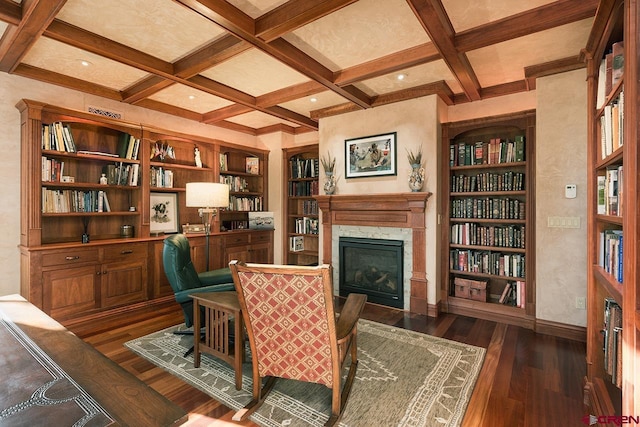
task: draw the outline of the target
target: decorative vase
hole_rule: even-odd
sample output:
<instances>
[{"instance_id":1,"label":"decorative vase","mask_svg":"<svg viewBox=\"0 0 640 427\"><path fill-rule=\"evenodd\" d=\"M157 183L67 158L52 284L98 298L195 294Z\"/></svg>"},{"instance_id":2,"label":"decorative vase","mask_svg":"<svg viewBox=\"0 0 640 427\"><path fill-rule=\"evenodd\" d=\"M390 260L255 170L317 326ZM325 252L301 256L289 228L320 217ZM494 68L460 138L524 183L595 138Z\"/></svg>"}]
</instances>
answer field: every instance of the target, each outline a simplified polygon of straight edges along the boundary
<instances>
[{"instance_id":1,"label":"decorative vase","mask_svg":"<svg viewBox=\"0 0 640 427\"><path fill-rule=\"evenodd\" d=\"M417 192L421 190L423 186L424 182L424 168L419 164L412 164L411 167L412 169L408 181L409 187L412 192Z\"/></svg>"},{"instance_id":2,"label":"decorative vase","mask_svg":"<svg viewBox=\"0 0 640 427\"><path fill-rule=\"evenodd\" d=\"M336 179L332 172L325 172L326 178L326 180L324 184L324 190L325 194L330 195L334 194L336 187Z\"/></svg>"}]
</instances>

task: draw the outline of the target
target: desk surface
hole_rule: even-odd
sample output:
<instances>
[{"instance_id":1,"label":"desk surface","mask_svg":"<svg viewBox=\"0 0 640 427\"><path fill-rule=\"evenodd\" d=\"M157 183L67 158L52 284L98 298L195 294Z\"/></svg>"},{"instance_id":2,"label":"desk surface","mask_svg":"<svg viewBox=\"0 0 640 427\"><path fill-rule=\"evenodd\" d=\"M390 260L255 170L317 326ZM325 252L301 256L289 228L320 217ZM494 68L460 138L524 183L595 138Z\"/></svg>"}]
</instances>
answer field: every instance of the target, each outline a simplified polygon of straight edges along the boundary
<instances>
[{"instance_id":1,"label":"desk surface","mask_svg":"<svg viewBox=\"0 0 640 427\"><path fill-rule=\"evenodd\" d=\"M188 417L184 410L176 405L80 339L57 322L18 295L0 296L0 337L2 341L0 348L0 377L6 386L0 387L0 424L4 421L18 420L25 425L37 425L44 417L55 421L55 425L71 425L83 416L92 418L87 425L138 425L171 426L183 424Z\"/></svg>"}]
</instances>

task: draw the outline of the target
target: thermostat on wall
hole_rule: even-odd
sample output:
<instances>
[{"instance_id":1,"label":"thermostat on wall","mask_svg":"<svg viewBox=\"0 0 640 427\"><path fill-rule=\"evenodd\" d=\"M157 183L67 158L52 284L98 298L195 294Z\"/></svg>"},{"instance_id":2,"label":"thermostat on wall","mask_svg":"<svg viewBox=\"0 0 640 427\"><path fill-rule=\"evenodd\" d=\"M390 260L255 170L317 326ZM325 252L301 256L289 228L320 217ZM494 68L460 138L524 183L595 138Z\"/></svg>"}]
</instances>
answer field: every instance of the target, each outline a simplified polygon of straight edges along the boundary
<instances>
[{"instance_id":1,"label":"thermostat on wall","mask_svg":"<svg viewBox=\"0 0 640 427\"><path fill-rule=\"evenodd\" d=\"M577 194L577 188L575 184L567 184L565 187L565 198L576 198Z\"/></svg>"}]
</instances>

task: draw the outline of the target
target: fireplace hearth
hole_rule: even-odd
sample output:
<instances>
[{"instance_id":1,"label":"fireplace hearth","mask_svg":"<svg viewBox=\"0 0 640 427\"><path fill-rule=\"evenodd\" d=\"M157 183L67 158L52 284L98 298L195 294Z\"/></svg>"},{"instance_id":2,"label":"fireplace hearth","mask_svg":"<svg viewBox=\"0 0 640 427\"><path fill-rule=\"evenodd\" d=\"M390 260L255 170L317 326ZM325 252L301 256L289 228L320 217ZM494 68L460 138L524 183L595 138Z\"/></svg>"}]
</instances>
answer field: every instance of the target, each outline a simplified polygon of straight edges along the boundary
<instances>
[{"instance_id":1,"label":"fireplace hearth","mask_svg":"<svg viewBox=\"0 0 640 427\"><path fill-rule=\"evenodd\" d=\"M339 292L341 296L346 296L350 293L362 293L368 295L368 301L397 308L404 308L403 293L404 287L403 270L404 263L403 258L403 241L397 240L378 239L347 237L339 237Z\"/></svg>"}]
</instances>

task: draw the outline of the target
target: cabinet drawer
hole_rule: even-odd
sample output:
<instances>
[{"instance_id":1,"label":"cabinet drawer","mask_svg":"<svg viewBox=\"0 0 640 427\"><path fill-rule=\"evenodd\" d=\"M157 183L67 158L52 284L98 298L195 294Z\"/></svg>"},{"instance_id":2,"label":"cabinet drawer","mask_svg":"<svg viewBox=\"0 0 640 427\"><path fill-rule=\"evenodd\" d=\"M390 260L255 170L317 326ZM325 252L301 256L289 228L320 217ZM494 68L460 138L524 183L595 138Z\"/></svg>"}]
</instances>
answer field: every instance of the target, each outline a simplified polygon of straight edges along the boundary
<instances>
[{"instance_id":1,"label":"cabinet drawer","mask_svg":"<svg viewBox=\"0 0 640 427\"><path fill-rule=\"evenodd\" d=\"M224 243L226 246L243 244L247 244L249 241L249 234L247 233L242 233L238 234L225 236Z\"/></svg>"},{"instance_id":2,"label":"cabinet drawer","mask_svg":"<svg viewBox=\"0 0 640 427\"><path fill-rule=\"evenodd\" d=\"M133 243L129 244L124 244L105 246L104 251L104 260L108 261L145 258L147 255L147 244L143 243Z\"/></svg>"},{"instance_id":3,"label":"cabinet drawer","mask_svg":"<svg viewBox=\"0 0 640 427\"><path fill-rule=\"evenodd\" d=\"M267 232L262 232L260 233L255 233L251 234L251 243L259 243L270 242L271 240L271 233Z\"/></svg>"},{"instance_id":4,"label":"cabinet drawer","mask_svg":"<svg viewBox=\"0 0 640 427\"><path fill-rule=\"evenodd\" d=\"M97 262L99 258L97 248L91 249L73 249L61 251L45 253L42 258L42 267L62 265L69 265L90 262Z\"/></svg>"}]
</instances>

